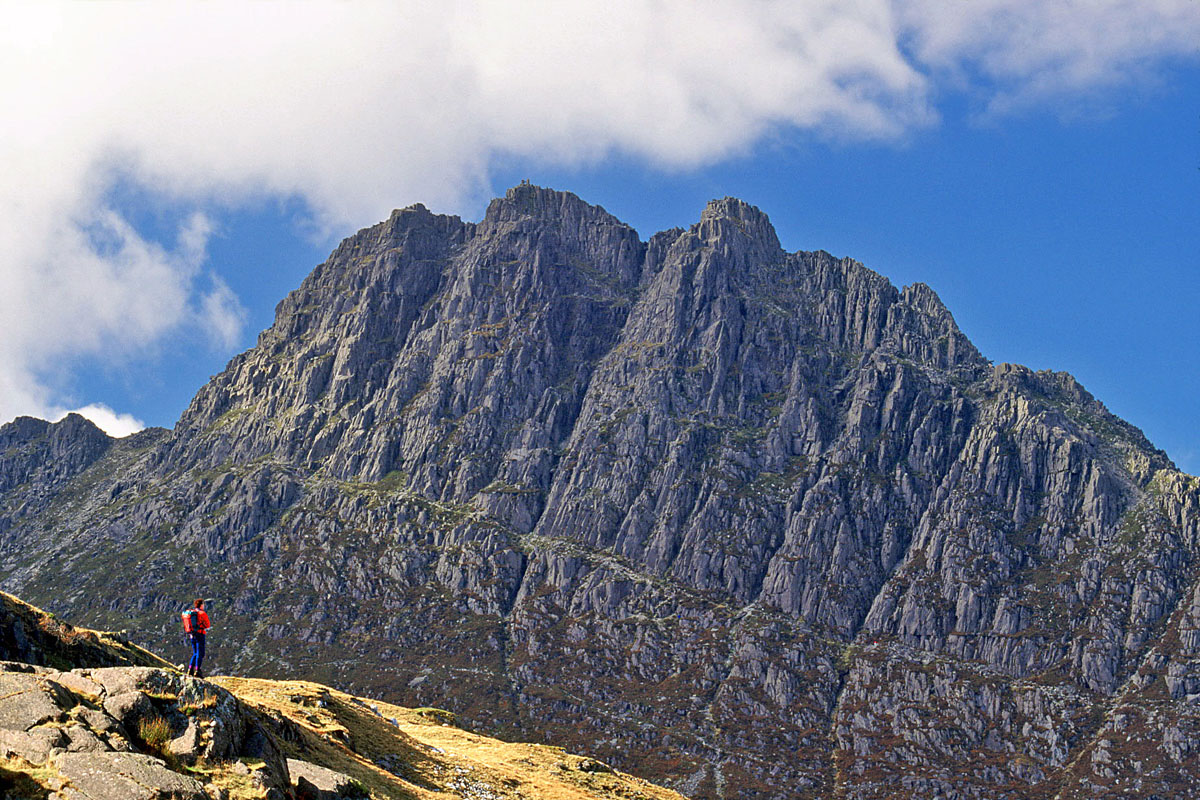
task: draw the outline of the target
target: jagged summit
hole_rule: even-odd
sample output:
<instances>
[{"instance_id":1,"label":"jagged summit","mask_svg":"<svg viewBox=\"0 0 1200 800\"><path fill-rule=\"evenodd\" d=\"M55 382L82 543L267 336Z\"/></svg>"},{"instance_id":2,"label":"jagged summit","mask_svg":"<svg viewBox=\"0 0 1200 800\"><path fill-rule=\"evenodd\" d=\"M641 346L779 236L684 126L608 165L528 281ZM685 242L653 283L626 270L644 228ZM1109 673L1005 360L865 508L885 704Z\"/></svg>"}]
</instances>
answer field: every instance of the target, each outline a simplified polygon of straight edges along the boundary
<instances>
[{"instance_id":1,"label":"jagged summit","mask_svg":"<svg viewBox=\"0 0 1200 800\"><path fill-rule=\"evenodd\" d=\"M636 240L636 232L601 207L586 202L573 193L523 183L507 190L504 196L491 201L479 226L481 236L507 230L506 226L519 225L532 226L547 225L553 229L564 232L573 231L572 235L586 239L591 231L611 226L628 231Z\"/></svg>"},{"instance_id":2,"label":"jagged summit","mask_svg":"<svg viewBox=\"0 0 1200 800\"><path fill-rule=\"evenodd\" d=\"M767 215L754 206L731 196L718 200L713 200L708 203L701 215L700 224L701 236L707 239L714 239L730 233L739 233L759 248L763 256L782 250L776 232Z\"/></svg>"},{"instance_id":3,"label":"jagged summit","mask_svg":"<svg viewBox=\"0 0 1200 800\"><path fill-rule=\"evenodd\" d=\"M183 586L203 585L220 603L226 665L261 676L311 675L324 682L414 705L444 701L479 729L565 743L703 798L890 797L899 789L914 796L1111 798L1141 780L1139 792L1186 798L1200 779L1191 745L1200 686L1200 486L1066 375L988 363L927 285L899 288L858 262L819 251L785 253L763 212L730 197L709 204L696 224L648 237L570 193L518 185L474 223L412 207L347 239L280 304L273 327L199 391L173 431L101 444L65 467L39 434L13 440L1 460L0 581L48 606L166 643L162 625Z\"/></svg>"},{"instance_id":4,"label":"jagged summit","mask_svg":"<svg viewBox=\"0 0 1200 800\"><path fill-rule=\"evenodd\" d=\"M59 432L61 436L69 438L80 436L95 436L96 432L104 433L92 421L75 412L71 412L55 423L29 416L20 416L0 427L0 447L11 446L19 442L35 439Z\"/></svg>"}]
</instances>

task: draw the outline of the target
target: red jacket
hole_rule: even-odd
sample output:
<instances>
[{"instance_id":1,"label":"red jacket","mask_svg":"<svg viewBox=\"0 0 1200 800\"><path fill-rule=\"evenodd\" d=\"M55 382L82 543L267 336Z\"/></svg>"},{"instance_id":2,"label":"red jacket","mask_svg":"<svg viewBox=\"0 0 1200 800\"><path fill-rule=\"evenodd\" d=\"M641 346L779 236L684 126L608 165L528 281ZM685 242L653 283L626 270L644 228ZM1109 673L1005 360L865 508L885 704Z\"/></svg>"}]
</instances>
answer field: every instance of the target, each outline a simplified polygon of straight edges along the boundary
<instances>
[{"instance_id":1,"label":"red jacket","mask_svg":"<svg viewBox=\"0 0 1200 800\"><path fill-rule=\"evenodd\" d=\"M197 608L187 610L181 613L186 633L194 633L205 634L212 626L209 618L206 612L202 609ZM197 617L195 629L190 628L190 616L193 610L197 612Z\"/></svg>"}]
</instances>

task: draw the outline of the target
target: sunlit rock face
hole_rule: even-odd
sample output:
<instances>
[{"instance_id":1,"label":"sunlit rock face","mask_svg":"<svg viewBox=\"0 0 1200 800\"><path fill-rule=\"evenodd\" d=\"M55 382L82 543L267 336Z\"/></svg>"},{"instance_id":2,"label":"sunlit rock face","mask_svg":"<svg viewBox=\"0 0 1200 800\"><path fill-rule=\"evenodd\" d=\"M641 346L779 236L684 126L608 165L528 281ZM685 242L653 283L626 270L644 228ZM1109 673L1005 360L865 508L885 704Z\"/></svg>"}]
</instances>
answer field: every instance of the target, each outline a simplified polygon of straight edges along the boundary
<instances>
[{"instance_id":1,"label":"sunlit rock face","mask_svg":"<svg viewBox=\"0 0 1200 800\"><path fill-rule=\"evenodd\" d=\"M214 665L243 674L308 677L406 704L448 706L481 732L557 743L702 798L912 797L981 798L1199 797L1200 669L1200 486L1067 375L987 362L966 338L932 290L920 283L900 290L859 263L820 252L784 253L766 215L737 199L712 201L696 225L641 238L626 224L570 194L523 184L493 202L479 224L411 207L349 238L278 306L275 324L200 391L175 427L113 441L77 422L18 421L0 430L0 579L34 602L162 648L177 646L177 606L198 592L214 598Z\"/></svg>"}]
</instances>

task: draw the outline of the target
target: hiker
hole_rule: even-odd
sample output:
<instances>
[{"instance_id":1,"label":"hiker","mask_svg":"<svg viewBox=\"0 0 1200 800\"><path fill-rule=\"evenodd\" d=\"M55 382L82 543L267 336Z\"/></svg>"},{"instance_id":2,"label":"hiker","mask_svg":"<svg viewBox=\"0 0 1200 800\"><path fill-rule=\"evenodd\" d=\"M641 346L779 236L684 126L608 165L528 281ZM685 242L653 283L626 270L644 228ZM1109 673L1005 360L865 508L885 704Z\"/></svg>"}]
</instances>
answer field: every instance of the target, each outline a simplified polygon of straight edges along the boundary
<instances>
[{"instance_id":1,"label":"hiker","mask_svg":"<svg viewBox=\"0 0 1200 800\"><path fill-rule=\"evenodd\" d=\"M201 668L205 653L205 645L206 633L212 626L208 616L204 609L204 598L196 598L193 608L186 610L182 614L184 628L192 646L192 654L186 671L187 675L199 678L204 677Z\"/></svg>"}]
</instances>

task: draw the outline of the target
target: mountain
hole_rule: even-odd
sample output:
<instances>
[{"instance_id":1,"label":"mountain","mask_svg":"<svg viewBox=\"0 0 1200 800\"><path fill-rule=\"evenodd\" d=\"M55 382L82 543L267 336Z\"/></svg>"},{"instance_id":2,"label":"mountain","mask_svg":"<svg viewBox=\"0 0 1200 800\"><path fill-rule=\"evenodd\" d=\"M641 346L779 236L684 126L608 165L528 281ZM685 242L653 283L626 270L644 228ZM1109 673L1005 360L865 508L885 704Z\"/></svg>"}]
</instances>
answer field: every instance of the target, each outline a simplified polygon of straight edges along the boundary
<instances>
[{"instance_id":1,"label":"mountain","mask_svg":"<svg viewBox=\"0 0 1200 800\"><path fill-rule=\"evenodd\" d=\"M478 224L412 206L347 239L277 307L275 324L199 391L175 427L111 441L79 417L52 424L21 418L0 431L0 584L52 609L163 649L175 643L178 607L196 593L213 597L215 664L243 675L311 678L402 705L445 705L474 728L503 737L554 742L700 798L1075 798L1200 796L1200 574L1200 485L1066 374L988 362L965 337L933 291L920 283L900 290L857 262L820 252L784 253L765 214L731 197L710 203L696 225L641 238L627 224L570 194L522 184L493 202Z\"/></svg>"},{"instance_id":2,"label":"mountain","mask_svg":"<svg viewBox=\"0 0 1200 800\"><path fill-rule=\"evenodd\" d=\"M225 677L206 680L187 678L157 656L128 644L119 635L75 627L13 597L0 595L0 735L0 796L7 800L306 800L462 797L471 800L616 800L681 800L680 795L618 772L599 762L540 745L504 743L459 729L452 713L432 708L408 709L366 700L314 683Z\"/></svg>"}]
</instances>

